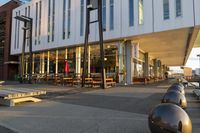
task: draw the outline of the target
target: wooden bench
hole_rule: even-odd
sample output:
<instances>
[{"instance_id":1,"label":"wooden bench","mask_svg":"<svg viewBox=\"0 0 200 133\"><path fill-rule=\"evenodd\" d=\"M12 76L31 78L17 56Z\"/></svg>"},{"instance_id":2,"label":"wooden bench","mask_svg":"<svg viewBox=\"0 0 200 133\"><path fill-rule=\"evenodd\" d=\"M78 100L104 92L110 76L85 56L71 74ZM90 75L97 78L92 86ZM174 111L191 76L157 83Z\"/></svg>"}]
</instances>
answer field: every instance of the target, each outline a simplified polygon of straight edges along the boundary
<instances>
[{"instance_id":1,"label":"wooden bench","mask_svg":"<svg viewBox=\"0 0 200 133\"><path fill-rule=\"evenodd\" d=\"M193 89L193 93L200 101L200 90L199 89L195 89L194 91Z\"/></svg>"},{"instance_id":2,"label":"wooden bench","mask_svg":"<svg viewBox=\"0 0 200 133\"><path fill-rule=\"evenodd\" d=\"M136 83L141 83L146 84L147 83L147 79L145 78L133 77L133 82Z\"/></svg>"},{"instance_id":3,"label":"wooden bench","mask_svg":"<svg viewBox=\"0 0 200 133\"><path fill-rule=\"evenodd\" d=\"M7 89L1 89L0 92L0 104L2 105L11 106L15 106L16 103L26 102L29 101L36 102L40 102L41 100L37 98L34 98L34 96L38 96L44 94L46 94L46 91L37 90L31 89L25 89L19 88L21 89L14 89L11 88Z\"/></svg>"}]
</instances>

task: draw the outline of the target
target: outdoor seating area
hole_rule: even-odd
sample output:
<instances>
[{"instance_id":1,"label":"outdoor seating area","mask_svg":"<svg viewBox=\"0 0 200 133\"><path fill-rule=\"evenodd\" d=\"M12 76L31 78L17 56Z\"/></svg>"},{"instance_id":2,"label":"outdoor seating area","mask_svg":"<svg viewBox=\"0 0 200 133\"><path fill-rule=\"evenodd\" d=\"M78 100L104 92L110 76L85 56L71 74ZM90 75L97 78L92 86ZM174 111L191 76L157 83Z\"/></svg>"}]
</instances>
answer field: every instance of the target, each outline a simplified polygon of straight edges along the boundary
<instances>
[{"instance_id":1,"label":"outdoor seating area","mask_svg":"<svg viewBox=\"0 0 200 133\"><path fill-rule=\"evenodd\" d=\"M133 83L138 84L145 84L143 85L150 83L154 83L165 79L162 77L133 77Z\"/></svg>"},{"instance_id":2,"label":"outdoor seating area","mask_svg":"<svg viewBox=\"0 0 200 133\"><path fill-rule=\"evenodd\" d=\"M32 83L39 83L50 84L66 86L81 86L82 84L82 78L80 74L78 76L74 75L71 75L65 76L62 74L57 75L51 74L52 75L39 74L35 74L33 75L32 76ZM100 73L93 73L86 77L85 80L85 87L89 87L93 88L96 87L100 87L102 83L101 78L101 77ZM111 87L116 86L116 81L114 77L109 75L106 75L106 85L107 87ZM28 75L24 75L25 78L23 79L28 80Z\"/></svg>"}]
</instances>

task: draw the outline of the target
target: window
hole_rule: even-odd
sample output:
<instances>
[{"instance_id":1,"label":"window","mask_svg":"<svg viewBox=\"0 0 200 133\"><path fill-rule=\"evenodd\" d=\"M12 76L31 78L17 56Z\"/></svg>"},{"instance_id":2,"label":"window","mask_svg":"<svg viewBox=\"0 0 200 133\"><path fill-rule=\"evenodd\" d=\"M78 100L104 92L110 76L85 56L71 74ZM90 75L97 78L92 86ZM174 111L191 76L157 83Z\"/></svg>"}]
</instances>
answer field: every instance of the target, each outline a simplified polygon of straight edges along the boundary
<instances>
[{"instance_id":1,"label":"window","mask_svg":"<svg viewBox=\"0 0 200 133\"><path fill-rule=\"evenodd\" d=\"M40 45L40 41L41 29L41 22L42 10L41 12L42 8L42 2L40 0L39 5L39 29L38 38L38 42Z\"/></svg>"},{"instance_id":2,"label":"window","mask_svg":"<svg viewBox=\"0 0 200 133\"><path fill-rule=\"evenodd\" d=\"M17 27L18 29L17 25L18 21L19 20L15 19L15 32L16 30L15 34L15 38L14 49L16 49L17 45ZM18 12L16 12L16 16L18 16Z\"/></svg>"},{"instance_id":3,"label":"window","mask_svg":"<svg viewBox=\"0 0 200 133\"><path fill-rule=\"evenodd\" d=\"M80 6L80 10L81 8L80 13L81 16L80 21L80 36L83 36L83 32L84 18L84 0L79 0L81 1Z\"/></svg>"},{"instance_id":4,"label":"window","mask_svg":"<svg viewBox=\"0 0 200 133\"><path fill-rule=\"evenodd\" d=\"M68 0L68 18L67 31L68 29L67 34L67 38L70 38L71 32L71 28L70 30L71 24L71 0Z\"/></svg>"},{"instance_id":5,"label":"window","mask_svg":"<svg viewBox=\"0 0 200 133\"><path fill-rule=\"evenodd\" d=\"M103 0L102 3L102 22L103 24L102 23L103 29L103 31L106 31L106 0Z\"/></svg>"},{"instance_id":6,"label":"window","mask_svg":"<svg viewBox=\"0 0 200 133\"><path fill-rule=\"evenodd\" d=\"M48 42L50 42L50 31L51 33L50 28L51 23L50 25L51 13L51 0L49 0L48 3Z\"/></svg>"},{"instance_id":7,"label":"window","mask_svg":"<svg viewBox=\"0 0 200 133\"><path fill-rule=\"evenodd\" d=\"M176 17L178 17L182 16L182 5L180 4L182 4L181 1L182 0L176 0Z\"/></svg>"},{"instance_id":8,"label":"window","mask_svg":"<svg viewBox=\"0 0 200 133\"><path fill-rule=\"evenodd\" d=\"M52 43L54 41L54 37L55 27L55 0L53 0L52 6L53 4L52 11Z\"/></svg>"},{"instance_id":9,"label":"window","mask_svg":"<svg viewBox=\"0 0 200 133\"><path fill-rule=\"evenodd\" d=\"M170 18L169 7L169 0L163 0L163 12L164 20L166 20Z\"/></svg>"},{"instance_id":10,"label":"window","mask_svg":"<svg viewBox=\"0 0 200 133\"><path fill-rule=\"evenodd\" d=\"M38 21L38 3L36 3L36 11L35 24L35 45L37 45L37 35Z\"/></svg>"},{"instance_id":11,"label":"window","mask_svg":"<svg viewBox=\"0 0 200 133\"><path fill-rule=\"evenodd\" d=\"M110 0L110 30L113 30L114 28L114 0Z\"/></svg>"},{"instance_id":12,"label":"window","mask_svg":"<svg viewBox=\"0 0 200 133\"><path fill-rule=\"evenodd\" d=\"M63 0L63 25L62 30L63 28L63 35L62 33L63 37L63 41L65 38L65 23L66 19L65 21L66 17L66 0Z\"/></svg>"},{"instance_id":13,"label":"window","mask_svg":"<svg viewBox=\"0 0 200 133\"><path fill-rule=\"evenodd\" d=\"M139 19L139 24L143 24L144 22L144 1L142 0L137 1L139 2L138 5Z\"/></svg>"},{"instance_id":14,"label":"window","mask_svg":"<svg viewBox=\"0 0 200 133\"><path fill-rule=\"evenodd\" d=\"M17 29L17 48L19 48L19 40L20 28L20 21L18 19L18 23L17 26L18 24ZM18 15L20 16L20 11L18 11Z\"/></svg>"},{"instance_id":15,"label":"window","mask_svg":"<svg viewBox=\"0 0 200 133\"><path fill-rule=\"evenodd\" d=\"M129 0L129 26L134 26L134 0Z\"/></svg>"}]
</instances>

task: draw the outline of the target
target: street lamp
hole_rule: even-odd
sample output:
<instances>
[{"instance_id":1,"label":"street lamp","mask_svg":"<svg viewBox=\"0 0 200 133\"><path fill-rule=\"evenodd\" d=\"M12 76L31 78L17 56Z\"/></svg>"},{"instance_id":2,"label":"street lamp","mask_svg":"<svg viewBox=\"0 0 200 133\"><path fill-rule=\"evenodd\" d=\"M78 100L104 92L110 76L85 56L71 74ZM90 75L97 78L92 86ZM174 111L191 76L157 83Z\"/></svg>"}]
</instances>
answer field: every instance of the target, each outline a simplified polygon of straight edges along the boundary
<instances>
[{"instance_id":1,"label":"street lamp","mask_svg":"<svg viewBox=\"0 0 200 133\"><path fill-rule=\"evenodd\" d=\"M197 57L199 57L199 70L198 68L199 72L199 76L200 74L200 54L198 54Z\"/></svg>"},{"instance_id":2,"label":"street lamp","mask_svg":"<svg viewBox=\"0 0 200 133\"><path fill-rule=\"evenodd\" d=\"M25 15L20 15L22 16L17 16L14 18L20 21L24 22L24 24L23 31L24 29L23 38L23 45L22 49L21 64L21 76L23 82L24 80L24 55L25 51L26 37L26 32L28 29L30 33L29 36L29 82L31 85L32 73L32 22L33 22L32 18L24 16Z\"/></svg>"}]
</instances>

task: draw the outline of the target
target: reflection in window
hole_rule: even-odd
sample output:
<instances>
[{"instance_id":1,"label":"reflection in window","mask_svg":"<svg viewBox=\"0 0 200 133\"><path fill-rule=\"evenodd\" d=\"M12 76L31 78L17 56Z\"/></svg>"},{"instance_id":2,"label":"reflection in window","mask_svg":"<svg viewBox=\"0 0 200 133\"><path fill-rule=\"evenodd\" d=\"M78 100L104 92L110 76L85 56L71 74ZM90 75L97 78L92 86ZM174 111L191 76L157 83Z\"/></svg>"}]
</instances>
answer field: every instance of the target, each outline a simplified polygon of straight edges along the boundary
<instances>
[{"instance_id":1,"label":"reflection in window","mask_svg":"<svg viewBox=\"0 0 200 133\"><path fill-rule=\"evenodd\" d=\"M102 0L102 19L103 25L102 23L103 29L103 31L106 31L106 0Z\"/></svg>"},{"instance_id":2,"label":"reflection in window","mask_svg":"<svg viewBox=\"0 0 200 133\"><path fill-rule=\"evenodd\" d=\"M144 22L144 1L143 0L139 0L139 4L138 2L139 6L138 4L139 8L139 24L143 24Z\"/></svg>"},{"instance_id":3,"label":"reflection in window","mask_svg":"<svg viewBox=\"0 0 200 133\"><path fill-rule=\"evenodd\" d=\"M182 16L182 11L181 0L176 0L176 17L178 17Z\"/></svg>"},{"instance_id":4,"label":"reflection in window","mask_svg":"<svg viewBox=\"0 0 200 133\"><path fill-rule=\"evenodd\" d=\"M166 20L170 18L169 7L169 0L163 0L163 12L164 20Z\"/></svg>"},{"instance_id":5,"label":"reflection in window","mask_svg":"<svg viewBox=\"0 0 200 133\"><path fill-rule=\"evenodd\" d=\"M110 30L113 30L114 28L114 0L110 0Z\"/></svg>"},{"instance_id":6,"label":"reflection in window","mask_svg":"<svg viewBox=\"0 0 200 133\"><path fill-rule=\"evenodd\" d=\"M71 32L70 28L71 24L71 0L68 0L68 23L67 28L68 26L67 38L70 38Z\"/></svg>"},{"instance_id":7,"label":"reflection in window","mask_svg":"<svg viewBox=\"0 0 200 133\"><path fill-rule=\"evenodd\" d=\"M84 25L83 27L84 23L84 0L80 0L80 36L83 36L83 32L84 30L83 31Z\"/></svg>"},{"instance_id":8,"label":"reflection in window","mask_svg":"<svg viewBox=\"0 0 200 133\"><path fill-rule=\"evenodd\" d=\"M134 26L134 0L129 0L129 26Z\"/></svg>"}]
</instances>

